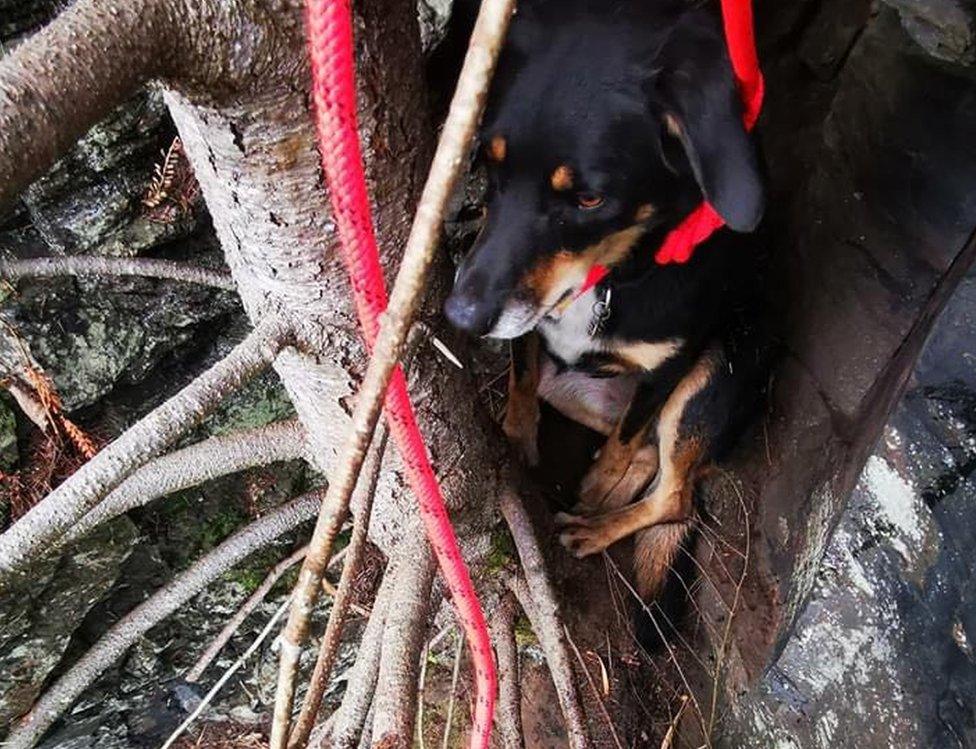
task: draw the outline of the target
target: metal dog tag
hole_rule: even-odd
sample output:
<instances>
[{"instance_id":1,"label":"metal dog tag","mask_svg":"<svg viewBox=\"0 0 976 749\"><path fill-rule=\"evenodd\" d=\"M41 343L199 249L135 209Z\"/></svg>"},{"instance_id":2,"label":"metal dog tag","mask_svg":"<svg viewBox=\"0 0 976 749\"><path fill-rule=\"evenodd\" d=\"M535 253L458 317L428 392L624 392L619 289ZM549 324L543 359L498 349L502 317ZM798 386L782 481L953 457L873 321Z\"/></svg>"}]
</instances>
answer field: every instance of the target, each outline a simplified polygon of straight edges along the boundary
<instances>
[{"instance_id":1,"label":"metal dog tag","mask_svg":"<svg viewBox=\"0 0 976 749\"><path fill-rule=\"evenodd\" d=\"M592 316L588 330L588 334L591 338L597 336L601 333L606 322L611 315L611 290L608 286L605 291L604 298L595 302L592 307Z\"/></svg>"}]
</instances>

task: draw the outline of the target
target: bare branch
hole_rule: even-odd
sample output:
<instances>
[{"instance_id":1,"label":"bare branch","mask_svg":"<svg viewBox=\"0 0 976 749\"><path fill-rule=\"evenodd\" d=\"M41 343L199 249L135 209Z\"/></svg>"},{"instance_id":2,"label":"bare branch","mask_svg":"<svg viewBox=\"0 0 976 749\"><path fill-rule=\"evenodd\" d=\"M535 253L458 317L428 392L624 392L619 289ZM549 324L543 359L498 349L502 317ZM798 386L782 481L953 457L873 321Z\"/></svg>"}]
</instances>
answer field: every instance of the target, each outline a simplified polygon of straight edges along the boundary
<instances>
[{"instance_id":1,"label":"bare branch","mask_svg":"<svg viewBox=\"0 0 976 749\"><path fill-rule=\"evenodd\" d=\"M326 559L333 543L335 520L344 516L363 463L366 449L378 421L382 404L423 294L439 242L446 208L467 160L495 66L515 4L514 0L487 0L482 5L456 89L418 206L399 270L356 403L349 434L339 453L329 488L294 597L283 640L273 727L283 725L285 730L272 730L271 749L284 748L295 691L296 666L309 630L308 612L314 608ZM395 424L392 430L396 441L400 438Z\"/></svg>"},{"instance_id":2,"label":"bare branch","mask_svg":"<svg viewBox=\"0 0 976 749\"><path fill-rule=\"evenodd\" d=\"M6 585L4 578L17 572L34 556L47 550L78 520L130 474L170 445L184 433L199 423L228 395L268 366L287 339L288 328L276 317L264 321L225 358L139 421L99 453L0 536L0 590Z\"/></svg>"},{"instance_id":3,"label":"bare branch","mask_svg":"<svg viewBox=\"0 0 976 749\"><path fill-rule=\"evenodd\" d=\"M207 668L230 640L250 614L261 604L270 591L285 572L303 559L307 550L307 546L302 546L286 558L277 563L261 583L241 606L210 644L191 669L186 673L185 680L191 683L197 682Z\"/></svg>"},{"instance_id":4,"label":"bare branch","mask_svg":"<svg viewBox=\"0 0 976 749\"><path fill-rule=\"evenodd\" d=\"M289 739L289 747L298 748L306 745L318 714L340 644L344 621L352 599L354 582L362 561L372 509L373 500L387 444L388 430L381 429L376 446L372 449L365 481L361 481L358 490L358 501L354 500L353 534L347 549L346 559L334 599L327 626L321 642L319 652L302 707Z\"/></svg>"},{"instance_id":5,"label":"bare branch","mask_svg":"<svg viewBox=\"0 0 976 749\"><path fill-rule=\"evenodd\" d=\"M20 259L0 258L0 279L13 280L26 277L93 276L136 276L165 279L208 286L236 292L236 286L229 273L172 261L147 258L120 258L96 256L67 256Z\"/></svg>"},{"instance_id":6,"label":"bare branch","mask_svg":"<svg viewBox=\"0 0 976 749\"><path fill-rule=\"evenodd\" d=\"M557 598L547 572L546 564L528 516L519 497L509 490L502 494L500 508L511 531L521 562L525 577L520 577L513 581L512 589L526 613L543 647L567 726L571 747L590 747L584 714L574 677Z\"/></svg>"},{"instance_id":7,"label":"bare branch","mask_svg":"<svg viewBox=\"0 0 976 749\"><path fill-rule=\"evenodd\" d=\"M515 634L515 624L518 606L512 595L506 593L493 613L491 623L492 637L497 658L499 681L499 697L495 715L495 725L497 729L502 749L524 749L521 715L521 698L519 678L519 657Z\"/></svg>"},{"instance_id":8,"label":"bare branch","mask_svg":"<svg viewBox=\"0 0 976 749\"><path fill-rule=\"evenodd\" d=\"M203 712L223 687L244 664L273 631L275 626L287 611L290 599L286 599L275 612L259 634L241 656L228 668L200 701L198 705L172 733L163 744L161 749L168 749Z\"/></svg>"},{"instance_id":9,"label":"bare branch","mask_svg":"<svg viewBox=\"0 0 976 749\"><path fill-rule=\"evenodd\" d=\"M66 533L66 541L73 541L85 535L98 525L130 510L144 505L156 499L219 477L257 466L302 458L305 451L305 431L298 421L290 420L265 426L210 438L150 461L126 479L91 510Z\"/></svg>"},{"instance_id":10,"label":"bare branch","mask_svg":"<svg viewBox=\"0 0 976 749\"><path fill-rule=\"evenodd\" d=\"M142 83L162 72L170 59L175 37L181 26L168 0L134 0L104 3L99 0L80 0L61 13L52 23L0 59L0 206L10 201L35 178L41 174L89 128L136 91Z\"/></svg>"},{"instance_id":11,"label":"bare branch","mask_svg":"<svg viewBox=\"0 0 976 749\"><path fill-rule=\"evenodd\" d=\"M443 749L449 749L450 745L450 739L453 726L454 709L456 701L461 662L463 653L464 637L463 631L458 630L456 637L456 644L454 660L453 661L450 693L441 747Z\"/></svg>"},{"instance_id":12,"label":"bare branch","mask_svg":"<svg viewBox=\"0 0 976 749\"><path fill-rule=\"evenodd\" d=\"M415 549L397 571L394 588L395 592L388 610L377 689L374 699L374 721L372 731L374 745L406 748L412 746L416 709L416 690L419 673L419 660L424 644L430 606L431 588L436 569L430 547L418 529L418 543L405 544Z\"/></svg>"},{"instance_id":13,"label":"bare branch","mask_svg":"<svg viewBox=\"0 0 976 749\"><path fill-rule=\"evenodd\" d=\"M26 749L34 745L51 725L63 714L88 686L116 661L147 631L170 615L216 579L258 549L272 542L283 534L314 517L322 497L322 491L315 491L276 509L232 536L167 584L117 623L70 669L49 688L32 709L12 730L5 745L9 749Z\"/></svg>"}]
</instances>

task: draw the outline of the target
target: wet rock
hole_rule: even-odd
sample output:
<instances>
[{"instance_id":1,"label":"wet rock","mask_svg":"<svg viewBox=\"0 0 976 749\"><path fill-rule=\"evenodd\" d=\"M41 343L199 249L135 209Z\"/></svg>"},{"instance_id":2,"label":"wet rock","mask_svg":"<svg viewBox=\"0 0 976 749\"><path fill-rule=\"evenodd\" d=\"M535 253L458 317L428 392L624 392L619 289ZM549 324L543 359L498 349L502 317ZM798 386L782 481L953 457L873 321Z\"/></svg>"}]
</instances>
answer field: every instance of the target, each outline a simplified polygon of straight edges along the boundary
<instances>
[{"instance_id":1,"label":"wet rock","mask_svg":"<svg viewBox=\"0 0 976 749\"><path fill-rule=\"evenodd\" d=\"M969 0L880 0L898 11L901 22L908 34L930 55L951 62L971 65L976 59L976 4Z\"/></svg>"},{"instance_id":2,"label":"wet rock","mask_svg":"<svg viewBox=\"0 0 976 749\"><path fill-rule=\"evenodd\" d=\"M822 749L856 737L856 745L868 749L917 749L973 745L976 729L969 708L976 700L976 663L972 645L976 632L976 565L971 552L976 541L976 361L972 356L976 290L976 273L972 273L946 309L916 370L914 382L886 426L884 437L866 466L818 570L812 596L781 653L757 690L736 708L737 729L724 735L724 746L770 745Z\"/></svg>"},{"instance_id":3,"label":"wet rock","mask_svg":"<svg viewBox=\"0 0 976 749\"><path fill-rule=\"evenodd\" d=\"M30 584L8 591L0 601L0 725L6 725L30 708L49 675L58 665L79 623L118 578L121 567L131 550L136 538L136 528L128 519L122 518L108 524L64 553L60 558L40 561L33 567Z\"/></svg>"},{"instance_id":4,"label":"wet rock","mask_svg":"<svg viewBox=\"0 0 976 749\"><path fill-rule=\"evenodd\" d=\"M14 469L19 459L17 447L17 425L12 403L8 403L7 397L0 397L0 471L10 471Z\"/></svg>"}]
</instances>

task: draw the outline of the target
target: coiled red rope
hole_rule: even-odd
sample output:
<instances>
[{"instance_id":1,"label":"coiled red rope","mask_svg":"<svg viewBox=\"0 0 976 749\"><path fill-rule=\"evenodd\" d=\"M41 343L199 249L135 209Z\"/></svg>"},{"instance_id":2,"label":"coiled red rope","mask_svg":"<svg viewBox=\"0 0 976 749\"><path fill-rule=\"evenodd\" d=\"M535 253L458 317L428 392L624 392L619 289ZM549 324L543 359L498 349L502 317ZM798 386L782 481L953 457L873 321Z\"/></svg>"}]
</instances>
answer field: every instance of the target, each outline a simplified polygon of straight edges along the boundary
<instances>
[{"instance_id":1,"label":"coiled red rope","mask_svg":"<svg viewBox=\"0 0 976 749\"><path fill-rule=\"evenodd\" d=\"M752 8L752 0L721 0L723 23L728 51L743 107L743 121L747 131L752 130L760 113L764 95L764 81L759 64L755 41ZM655 254L655 261L662 266L671 263L685 264L692 256L697 246L709 238L713 233L724 225L724 221L709 203L704 201L667 235ZM593 267L577 295L582 295L606 276L609 270L598 265Z\"/></svg>"},{"instance_id":2,"label":"coiled red rope","mask_svg":"<svg viewBox=\"0 0 976 749\"><path fill-rule=\"evenodd\" d=\"M376 241L362 159L357 120L351 0L308 0L308 31L318 142L343 256L351 280L357 312L368 348L372 349L380 327L380 318L387 305L387 293ZM392 435L404 461L410 485L417 496L421 517L470 649L477 692L471 746L480 749L488 748L496 689L496 675L493 653L484 616L465 564L409 400L402 368L396 367L385 399L385 411Z\"/></svg>"}]
</instances>

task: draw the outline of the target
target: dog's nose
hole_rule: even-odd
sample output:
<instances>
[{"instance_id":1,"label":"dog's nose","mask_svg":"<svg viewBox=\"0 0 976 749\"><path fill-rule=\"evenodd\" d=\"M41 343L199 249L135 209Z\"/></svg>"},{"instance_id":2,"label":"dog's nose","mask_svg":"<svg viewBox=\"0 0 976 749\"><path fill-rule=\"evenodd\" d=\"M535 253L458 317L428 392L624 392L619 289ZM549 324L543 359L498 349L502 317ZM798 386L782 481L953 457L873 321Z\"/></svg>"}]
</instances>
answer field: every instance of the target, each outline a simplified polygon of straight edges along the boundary
<instances>
[{"instance_id":1,"label":"dog's nose","mask_svg":"<svg viewBox=\"0 0 976 749\"><path fill-rule=\"evenodd\" d=\"M483 335L491 329L491 311L489 306L467 294L454 292L448 298L445 304L445 313L451 324L460 329L475 335Z\"/></svg>"}]
</instances>

